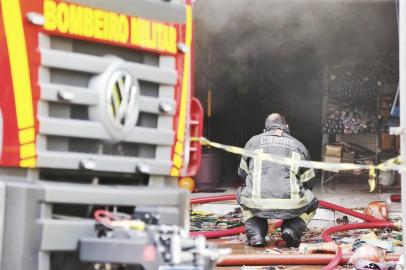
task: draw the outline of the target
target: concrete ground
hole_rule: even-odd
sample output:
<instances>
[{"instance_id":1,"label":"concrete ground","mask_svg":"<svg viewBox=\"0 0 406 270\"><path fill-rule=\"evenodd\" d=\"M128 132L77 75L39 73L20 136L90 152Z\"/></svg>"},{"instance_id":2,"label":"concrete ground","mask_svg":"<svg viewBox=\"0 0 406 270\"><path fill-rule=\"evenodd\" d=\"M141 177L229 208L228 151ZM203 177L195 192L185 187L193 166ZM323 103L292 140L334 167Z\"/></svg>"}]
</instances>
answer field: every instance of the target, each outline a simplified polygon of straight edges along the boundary
<instances>
[{"instance_id":1,"label":"concrete ground","mask_svg":"<svg viewBox=\"0 0 406 270\"><path fill-rule=\"evenodd\" d=\"M369 192L369 188L366 177L337 177L321 187L320 183L313 190L318 199L341 205L349 208L361 210L367 206L372 201L387 201L391 194L400 194L400 186L395 186L388 188L379 188L379 191ZM318 209L317 214L309 225L310 228L326 228L335 225L336 218L342 216L342 214L325 209ZM261 249L248 247L240 243L242 241L218 240L213 241L221 247L232 248L234 254L249 253L263 253L268 247ZM235 202L228 202L216 203L194 206L193 208L197 210L202 210L212 212L218 214L224 214L232 210L237 206ZM225 194L231 194L235 193L235 188L225 188L225 192L221 193L194 193L191 197L196 197L215 196ZM278 269L294 269L307 270L320 269L324 266L286 266ZM396 216L400 215L401 209L400 203L391 203L390 208L391 216ZM231 270L238 269L244 269L249 270L265 268L246 267L245 268L239 267L218 267L217 269ZM355 222L359 220L350 218L350 222Z\"/></svg>"}]
</instances>

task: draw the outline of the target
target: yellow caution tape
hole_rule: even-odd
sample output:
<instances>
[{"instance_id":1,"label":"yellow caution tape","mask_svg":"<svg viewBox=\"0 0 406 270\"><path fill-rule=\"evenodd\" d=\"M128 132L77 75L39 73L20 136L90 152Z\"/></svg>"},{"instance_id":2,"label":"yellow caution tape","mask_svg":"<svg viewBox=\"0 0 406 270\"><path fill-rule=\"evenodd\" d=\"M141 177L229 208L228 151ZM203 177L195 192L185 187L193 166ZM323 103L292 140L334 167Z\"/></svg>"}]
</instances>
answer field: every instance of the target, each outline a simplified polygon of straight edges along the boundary
<instances>
[{"instance_id":1,"label":"yellow caution tape","mask_svg":"<svg viewBox=\"0 0 406 270\"><path fill-rule=\"evenodd\" d=\"M369 178L368 182L370 186L370 192L374 191L376 184L376 171L406 171L406 166L401 164L400 156L395 157L377 165L372 165L348 163L338 163L314 161L303 160L279 156L271 155L267 153L258 153L239 147L222 144L211 141L203 137L195 137L190 140L200 142L200 144L223 150L228 152L247 157L256 158L282 165L290 166L294 165L304 168L311 168L335 172L340 171L365 170L369 170Z\"/></svg>"},{"instance_id":2,"label":"yellow caution tape","mask_svg":"<svg viewBox=\"0 0 406 270\"><path fill-rule=\"evenodd\" d=\"M375 168L370 168L369 172L368 183L370 187L370 191L368 192L371 192L375 190L376 184L376 175Z\"/></svg>"}]
</instances>

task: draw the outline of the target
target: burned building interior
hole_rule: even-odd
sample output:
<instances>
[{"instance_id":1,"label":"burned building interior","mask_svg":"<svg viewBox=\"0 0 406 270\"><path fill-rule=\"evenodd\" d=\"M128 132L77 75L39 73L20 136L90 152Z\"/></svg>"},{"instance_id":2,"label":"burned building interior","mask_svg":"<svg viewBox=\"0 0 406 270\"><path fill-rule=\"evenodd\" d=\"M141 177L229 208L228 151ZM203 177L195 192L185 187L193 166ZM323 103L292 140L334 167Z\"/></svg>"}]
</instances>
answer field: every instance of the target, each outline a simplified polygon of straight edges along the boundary
<instances>
[{"instance_id":1,"label":"burned building interior","mask_svg":"<svg viewBox=\"0 0 406 270\"><path fill-rule=\"evenodd\" d=\"M376 133L368 138L368 135L354 134L349 140L379 153L385 129L378 121L379 111L377 97L382 89L390 88L388 95L394 98L398 81L398 42L397 3L393 1L250 1L238 0L229 5L222 1L197 1L195 5L196 51L196 65L195 90L205 109L205 136L212 140L231 145L243 146L250 137L261 132L264 127L264 120L270 112L279 112L285 114L293 136L302 141L309 150L313 160L324 160L325 146L323 142L323 133L329 133L325 126L331 110L347 110L347 114L355 114L348 108L359 110L370 118L373 126L364 131L344 131L342 124L330 133ZM236 170L239 160L237 156L208 149L215 156L222 161L221 172L215 173L212 185L234 186L239 184ZM326 86L329 80L335 84L330 83L330 88L363 88L371 93L360 93L354 105L345 100L335 107L325 104ZM390 150L399 150L394 145ZM339 77L335 82L330 79Z\"/></svg>"},{"instance_id":2,"label":"burned building interior","mask_svg":"<svg viewBox=\"0 0 406 270\"><path fill-rule=\"evenodd\" d=\"M390 129L399 125L399 105L397 99L399 91L399 21L398 17L399 5L398 1L318 1L257 1L239 0L230 5L222 1L208 0L195 3L196 59L195 91L205 109L204 136L213 141L228 145L243 147L252 136L263 132L265 119L270 113L277 112L285 115L292 135L306 146L310 153L312 160L337 163L378 164L398 156L400 151L400 138L389 134ZM279 261L281 265L292 264L301 265L300 269L319 269L305 266L303 254L336 252L336 246L328 246L319 243L327 227L354 222L352 218L327 209L324 200L366 212L378 204L384 205L392 218L400 215L400 204L395 202L400 192L400 174L390 172L382 172L378 175L376 185L370 186L368 171L350 171L330 172L316 170L317 183L314 192L321 203L316 215L310 223L299 251L280 249L278 229L279 224L270 222L270 244L261 250L245 246L249 238L226 238L214 241L222 247L230 247L236 255L225 260L218 269L280 269L269 265ZM202 165L196 179L197 191L218 193L233 192L245 182L237 173L241 156L206 146L203 151ZM212 219L198 214L192 215L192 230L212 230L208 224L205 228L204 219L210 224L219 217L222 222L232 221L238 211L226 203L216 206L195 206L193 210L213 212ZM382 231L373 229L338 235L335 239L345 251L346 242L363 241L375 233L379 235L374 239L392 244L396 233L386 238L382 236ZM392 250L385 249L390 256L403 251L394 245ZM352 261L352 268L361 269L356 261ZM225 216L222 207L231 211ZM245 263L252 266L238 268ZM293 258L299 259L296 263L292 263Z\"/></svg>"}]
</instances>

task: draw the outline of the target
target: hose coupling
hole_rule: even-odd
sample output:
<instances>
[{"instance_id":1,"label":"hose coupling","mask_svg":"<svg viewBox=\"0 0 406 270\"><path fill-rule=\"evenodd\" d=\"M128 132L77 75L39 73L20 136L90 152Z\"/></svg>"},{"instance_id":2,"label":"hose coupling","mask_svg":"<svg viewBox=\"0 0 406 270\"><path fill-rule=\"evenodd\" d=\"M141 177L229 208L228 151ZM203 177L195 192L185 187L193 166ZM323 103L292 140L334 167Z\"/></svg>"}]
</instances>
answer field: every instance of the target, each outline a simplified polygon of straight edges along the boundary
<instances>
[{"instance_id":1,"label":"hose coupling","mask_svg":"<svg viewBox=\"0 0 406 270\"><path fill-rule=\"evenodd\" d=\"M402 228L402 221L400 218L399 220L395 220L393 223L394 225L394 229L399 230L403 229Z\"/></svg>"}]
</instances>

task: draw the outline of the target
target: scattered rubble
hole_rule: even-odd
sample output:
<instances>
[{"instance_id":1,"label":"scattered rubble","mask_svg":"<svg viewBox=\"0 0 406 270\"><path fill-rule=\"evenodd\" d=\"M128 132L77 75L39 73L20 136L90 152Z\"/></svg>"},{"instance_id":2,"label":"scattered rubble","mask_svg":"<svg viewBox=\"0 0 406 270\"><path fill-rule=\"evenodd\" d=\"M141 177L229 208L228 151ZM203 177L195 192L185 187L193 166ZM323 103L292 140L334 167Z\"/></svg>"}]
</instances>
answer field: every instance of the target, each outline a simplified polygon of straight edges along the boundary
<instances>
[{"instance_id":1,"label":"scattered rubble","mask_svg":"<svg viewBox=\"0 0 406 270\"><path fill-rule=\"evenodd\" d=\"M315 244L301 243L299 247L299 252L302 254L311 254L322 253L333 254L335 253L337 248L337 244L334 242L329 242L325 243L319 243Z\"/></svg>"},{"instance_id":2,"label":"scattered rubble","mask_svg":"<svg viewBox=\"0 0 406 270\"><path fill-rule=\"evenodd\" d=\"M364 214L372 216L376 218L384 220L388 220L389 210L388 205L386 202L378 201L374 201L370 203L369 203L367 207L365 208L364 213Z\"/></svg>"},{"instance_id":3,"label":"scattered rubble","mask_svg":"<svg viewBox=\"0 0 406 270\"><path fill-rule=\"evenodd\" d=\"M355 265L356 264L358 260L365 260L377 263L385 261L384 260L386 252L383 250L369 244L365 244L360 247L356 249L354 253L348 262Z\"/></svg>"},{"instance_id":4,"label":"scattered rubble","mask_svg":"<svg viewBox=\"0 0 406 270\"><path fill-rule=\"evenodd\" d=\"M264 254L274 255L304 254L335 254L337 247L340 247L343 255L350 257L349 265L345 266L345 269L351 269L400 270L397 261L385 261L385 256L387 253L398 254L402 252L402 233L391 229L368 229L338 232L332 235L333 242L324 243L321 236L325 228L310 228L306 230L302 237L302 243L298 249L285 247L285 243L281 236L281 229L274 226L275 221L270 220L267 240L270 244L264 249L254 250ZM243 225L241 209L235 208L234 210L224 215L219 215L206 212L191 212L191 231L211 231L227 229L237 227ZM366 209L358 209L370 215L381 218L398 218L392 211L390 214L387 202L371 202ZM245 235L236 235L222 238L224 244L232 244L236 245L246 243ZM245 270L264 269L270 269L274 270L283 269L283 267L275 266L243 266L240 268ZM357 222L345 216L334 217L333 221L340 225Z\"/></svg>"},{"instance_id":5,"label":"scattered rubble","mask_svg":"<svg viewBox=\"0 0 406 270\"><path fill-rule=\"evenodd\" d=\"M216 215L211 213L200 211L191 211L191 220L190 231L213 231L220 230L229 229L243 225L241 209L237 206L233 211L228 213L224 215Z\"/></svg>"}]
</instances>

